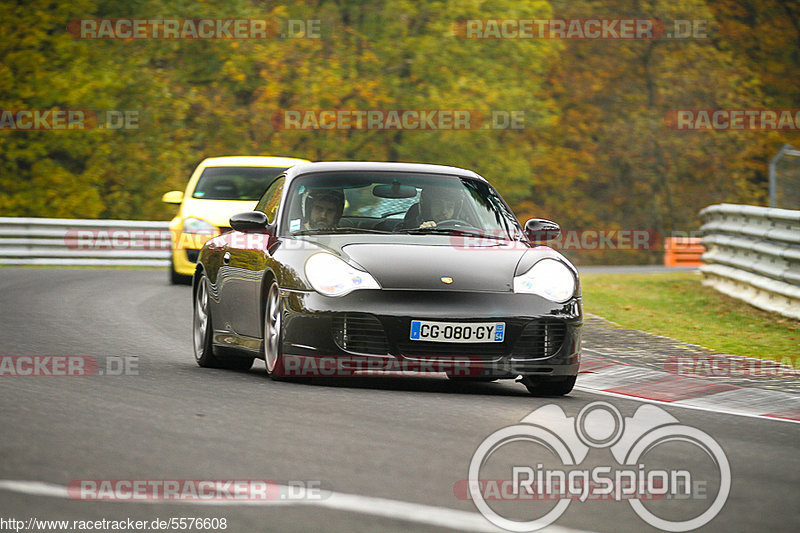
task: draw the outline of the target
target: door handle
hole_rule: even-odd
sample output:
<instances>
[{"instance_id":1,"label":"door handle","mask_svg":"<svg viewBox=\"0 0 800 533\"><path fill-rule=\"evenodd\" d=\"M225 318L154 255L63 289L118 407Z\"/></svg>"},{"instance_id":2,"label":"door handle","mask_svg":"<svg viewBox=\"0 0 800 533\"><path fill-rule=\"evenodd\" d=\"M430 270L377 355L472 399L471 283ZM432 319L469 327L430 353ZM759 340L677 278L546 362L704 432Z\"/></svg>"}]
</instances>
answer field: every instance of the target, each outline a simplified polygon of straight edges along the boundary
<instances>
[{"instance_id":1,"label":"door handle","mask_svg":"<svg viewBox=\"0 0 800 533\"><path fill-rule=\"evenodd\" d=\"M231 256L230 252L228 252L226 251L223 256L223 264L228 265L230 262Z\"/></svg>"}]
</instances>

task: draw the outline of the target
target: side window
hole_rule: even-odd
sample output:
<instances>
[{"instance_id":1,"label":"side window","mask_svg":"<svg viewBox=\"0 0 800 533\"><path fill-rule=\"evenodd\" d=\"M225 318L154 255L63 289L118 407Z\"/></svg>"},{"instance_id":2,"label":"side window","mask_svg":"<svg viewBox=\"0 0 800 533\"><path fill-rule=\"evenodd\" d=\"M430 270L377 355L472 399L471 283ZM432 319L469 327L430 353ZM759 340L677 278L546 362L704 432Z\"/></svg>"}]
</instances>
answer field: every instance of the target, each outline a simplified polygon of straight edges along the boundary
<instances>
[{"instance_id":1,"label":"side window","mask_svg":"<svg viewBox=\"0 0 800 533\"><path fill-rule=\"evenodd\" d=\"M257 211L265 212L270 223L274 223L281 197L285 179L282 175L270 185L258 203L255 209Z\"/></svg>"}]
</instances>

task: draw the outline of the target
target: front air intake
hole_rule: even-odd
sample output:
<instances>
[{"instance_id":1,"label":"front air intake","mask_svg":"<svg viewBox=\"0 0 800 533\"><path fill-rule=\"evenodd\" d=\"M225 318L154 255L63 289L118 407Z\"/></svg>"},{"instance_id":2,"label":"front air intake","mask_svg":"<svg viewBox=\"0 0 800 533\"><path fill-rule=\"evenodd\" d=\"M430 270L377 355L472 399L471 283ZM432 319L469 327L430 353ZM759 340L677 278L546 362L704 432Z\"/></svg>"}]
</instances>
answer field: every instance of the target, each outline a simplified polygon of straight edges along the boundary
<instances>
[{"instance_id":1,"label":"front air intake","mask_svg":"<svg viewBox=\"0 0 800 533\"><path fill-rule=\"evenodd\" d=\"M345 313L334 318L332 329L335 342L344 351L360 354L375 355L389 355L389 347L384 329L380 321L373 315L361 313Z\"/></svg>"}]
</instances>

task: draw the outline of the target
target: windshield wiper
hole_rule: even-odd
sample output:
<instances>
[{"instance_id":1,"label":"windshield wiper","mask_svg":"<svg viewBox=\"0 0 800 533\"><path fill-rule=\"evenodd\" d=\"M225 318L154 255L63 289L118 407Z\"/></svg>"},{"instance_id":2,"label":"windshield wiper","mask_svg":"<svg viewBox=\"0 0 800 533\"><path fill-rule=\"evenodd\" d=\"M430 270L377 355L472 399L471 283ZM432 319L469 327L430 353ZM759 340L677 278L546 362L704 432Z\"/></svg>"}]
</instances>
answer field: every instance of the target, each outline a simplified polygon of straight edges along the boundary
<instances>
[{"instance_id":1,"label":"windshield wiper","mask_svg":"<svg viewBox=\"0 0 800 533\"><path fill-rule=\"evenodd\" d=\"M342 228L337 228L334 233L365 233L386 234L391 233L390 231L374 229L370 228L357 228L346 227Z\"/></svg>"},{"instance_id":2,"label":"windshield wiper","mask_svg":"<svg viewBox=\"0 0 800 533\"><path fill-rule=\"evenodd\" d=\"M460 232L464 231L454 228L440 228L433 226L429 227L419 228L412 228L400 229L395 232L397 233L420 234L432 233L437 234L451 234L454 232Z\"/></svg>"},{"instance_id":3,"label":"windshield wiper","mask_svg":"<svg viewBox=\"0 0 800 533\"><path fill-rule=\"evenodd\" d=\"M310 235L331 234L329 235L342 234L371 233L378 234L389 234L389 231L366 228L358 228L345 227L341 228L317 229L299 230L291 233L293 236L304 235Z\"/></svg>"},{"instance_id":4,"label":"windshield wiper","mask_svg":"<svg viewBox=\"0 0 800 533\"><path fill-rule=\"evenodd\" d=\"M488 238L496 240L508 240L501 236L491 234L478 231L473 231L457 228L449 228L427 227L425 228L410 228L397 231L396 233L421 234L447 234L445 235L460 234L484 238Z\"/></svg>"}]
</instances>

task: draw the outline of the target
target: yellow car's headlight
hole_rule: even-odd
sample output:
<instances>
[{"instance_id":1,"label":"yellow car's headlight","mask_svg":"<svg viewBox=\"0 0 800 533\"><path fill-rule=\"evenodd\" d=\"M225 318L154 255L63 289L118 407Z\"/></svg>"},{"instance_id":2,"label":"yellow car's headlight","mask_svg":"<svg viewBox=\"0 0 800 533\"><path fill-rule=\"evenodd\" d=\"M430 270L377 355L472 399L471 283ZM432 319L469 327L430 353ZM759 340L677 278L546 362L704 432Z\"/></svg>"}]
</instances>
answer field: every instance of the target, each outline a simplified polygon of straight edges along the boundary
<instances>
[{"instance_id":1,"label":"yellow car's headlight","mask_svg":"<svg viewBox=\"0 0 800 533\"><path fill-rule=\"evenodd\" d=\"M217 227L202 219L194 217L187 217L183 222L183 232L185 233L207 235L214 235L217 231Z\"/></svg>"}]
</instances>

